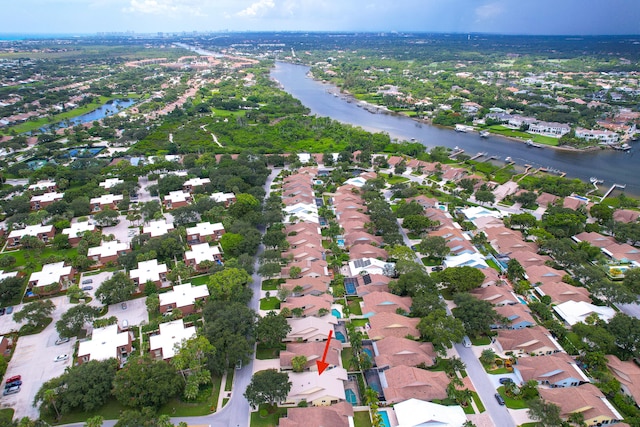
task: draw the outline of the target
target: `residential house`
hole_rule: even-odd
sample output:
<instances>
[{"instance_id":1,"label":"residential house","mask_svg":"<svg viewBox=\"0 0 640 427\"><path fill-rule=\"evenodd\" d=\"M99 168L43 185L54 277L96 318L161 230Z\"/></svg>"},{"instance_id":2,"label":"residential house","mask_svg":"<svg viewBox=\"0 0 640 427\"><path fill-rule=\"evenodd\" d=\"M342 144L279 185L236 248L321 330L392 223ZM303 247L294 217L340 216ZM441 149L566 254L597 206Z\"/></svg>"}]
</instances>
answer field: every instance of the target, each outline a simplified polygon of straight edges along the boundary
<instances>
[{"instance_id":1,"label":"residential house","mask_svg":"<svg viewBox=\"0 0 640 427\"><path fill-rule=\"evenodd\" d=\"M33 225L27 226L23 229L15 229L10 232L7 238L7 248L14 248L20 245L20 240L25 236L31 236L36 237L44 243L47 244L52 240L55 235L54 227L51 225L42 226L44 225Z\"/></svg>"},{"instance_id":2,"label":"residential house","mask_svg":"<svg viewBox=\"0 0 640 427\"><path fill-rule=\"evenodd\" d=\"M317 365L316 361L322 360L326 344L325 342L307 342L299 343L291 342L286 344L286 349L280 352L280 370L289 370L293 369L292 360L295 356L306 356L307 362L304 370L317 371ZM324 360L331 367L341 367L341 354L343 347L341 342L335 339L330 342L326 357Z\"/></svg>"},{"instance_id":3,"label":"residential house","mask_svg":"<svg viewBox=\"0 0 640 427\"><path fill-rule=\"evenodd\" d=\"M200 268L201 263L207 261L222 264L222 254L219 245L209 245L209 243L193 244L190 250L185 251L184 256L185 264L198 269L206 270L206 268Z\"/></svg>"},{"instance_id":4,"label":"residential house","mask_svg":"<svg viewBox=\"0 0 640 427\"><path fill-rule=\"evenodd\" d=\"M192 200L192 195L188 192L181 191L172 191L167 195L163 197L163 202L165 209L170 210L175 209L186 206L190 204Z\"/></svg>"},{"instance_id":5,"label":"residential house","mask_svg":"<svg viewBox=\"0 0 640 427\"><path fill-rule=\"evenodd\" d=\"M532 251L528 250L516 250L508 254L509 259L516 259L521 265L523 268L527 269L533 266L541 265L545 265L546 261L551 261L551 257L544 255L540 255Z\"/></svg>"},{"instance_id":6,"label":"residential house","mask_svg":"<svg viewBox=\"0 0 640 427\"><path fill-rule=\"evenodd\" d=\"M345 279L345 281L350 280L356 288L357 295L362 297L371 292L389 292L389 288L388 285L392 279L391 277L379 274L364 274L350 277Z\"/></svg>"},{"instance_id":7,"label":"residential house","mask_svg":"<svg viewBox=\"0 0 640 427\"><path fill-rule=\"evenodd\" d=\"M506 305L495 307L495 310L499 315L508 320L507 323L498 322L498 324L492 326L492 328L499 329L497 328L520 329L535 326L536 322L526 304L516 304L514 305Z\"/></svg>"},{"instance_id":8,"label":"residential house","mask_svg":"<svg viewBox=\"0 0 640 427\"><path fill-rule=\"evenodd\" d=\"M143 234L148 234L152 237L159 237L164 235L175 229L173 223L168 223L163 219L159 219L161 220L156 220L150 221L147 225L143 226Z\"/></svg>"},{"instance_id":9,"label":"residential house","mask_svg":"<svg viewBox=\"0 0 640 427\"><path fill-rule=\"evenodd\" d=\"M420 342L400 337L390 336L373 342L374 356L376 366L380 369L385 367L404 366L431 366L436 362L437 355L432 344L427 342Z\"/></svg>"},{"instance_id":10,"label":"residential house","mask_svg":"<svg viewBox=\"0 0 640 427\"><path fill-rule=\"evenodd\" d=\"M285 220L283 221L286 223L291 223L299 221L309 222L319 224L319 218L317 206L314 201L307 203L297 203L290 205L285 206L284 211Z\"/></svg>"},{"instance_id":11,"label":"residential house","mask_svg":"<svg viewBox=\"0 0 640 427\"><path fill-rule=\"evenodd\" d=\"M613 212L613 220L616 222L629 223L633 223L637 221L640 216L640 212L632 210L626 209L618 209Z\"/></svg>"},{"instance_id":12,"label":"residential house","mask_svg":"<svg viewBox=\"0 0 640 427\"><path fill-rule=\"evenodd\" d=\"M220 223L201 222L197 224L193 227L188 227L186 230L188 243L192 244L196 242L205 243L209 240L218 241L225 232L224 226Z\"/></svg>"},{"instance_id":13,"label":"residential house","mask_svg":"<svg viewBox=\"0 0 640 427\"><path fill-rule=\"evenodd\" d=\"M316 296L311 294L295 297L288 297L285 302L281 303L281 309L287 308L291 311L301 308L303 317L310 316L319 316L327 314L331 311L331 305L333 302L333 296L326 293L324 293Z\"/></svg>"},{"instance_id":14,"label":"residential house","mask_svg":"<svg viewBox=\"0 0 640 427\"><path fill-rule=\"evenodd\" d=\"M361 259L352 259L349 263L349 267L351 276L355 276L367 274L370 275L392 275L395 270L395 263L391 263L374 258L363 258Z\"/></svg>"},{"instance_id":15,"label":"residential house","mask_svg":"<svg viewBox=\"0 0 640 427\"><path fill-rule=\"evenodd\" d=\"M576 138L583 139L587 141L596 141L600 144L609 145L619 143L620 137L618 133L607 130L594 130L577 127L575 131Z\"/></svg>"},{"instance_id":16,"label":"residential house","mask_svg":"<svg viewBox=\"0 0 640 427\"><path fill-rule=\"evenodd\" d=\"M62 233L68 236L70 246L76 247L82 238L85 232L92 232L96 231L95 224L88 221L82 222L75 222L71 223L69 228L63 229Z\"/></svg>"},{"instance_id":17,"label":"residential house","mask_svg":"<svg viewBox=\"0 0 640 427\"><path fill-rule=\"evenodd\" d=\"M291 267L297 267L300 269L300 273L297 277L307 277L312 278L325 277L329 277L328 265L327 262L321 259L315 260L311 260L307 259L301 261L293 262L281 269L281 275L287 277L291 277L290 273Z\"/></svg>"},{"instance_id":18,"label":"residential house","mask_svg":"<svg viewBox=\"0 0 640 427\"><path fill-rule=\"evenodd\" d=\"M412 337L416 338L420 336L417 326L420 320L419 318L410 318L394 313L379 313L369 318L370 327L367 331L369 337L373 340L379 340L391 336L401 338Z\"/></svg>"},{"instance_id":19,"label":"residential house","mask_svg":"<svg viewBox=\"0 0 640 427\"><path fill-rule=\"evenodd\" d=\"M99 186L102 187L107 190L124 183L124 180L117 178L109 178L104 181L99 183Z\"/></svg>"},{"instance_id":20,"label":"residential house","mask_svg":"<svg viewBox=\"0 0 640 427\"><path fill-rule=\"evenodd\" d=\"M218 203L222 203L227 208L236 201L236 197L234 193L226 193L219 192L211 194L210 198L216 202Z\"/></svg>"},{"instance_id":21,"label":"residential house","mask_svg":"<svg viewBox=\"0 0 640 427\"><path fill-rule=\"evenodd\" d=\"M283 341L286 342L302 342L323 341L327 340L330 331L333 331L334 325L337 325L337 318L331 315L327 315L322 317L315 317L293 318L287 319L287 323L291 326L291 330L287 335Z\"/></svg>"},{"instance_id":22,"label":"residential house","mask_svg":"<svg viewBox=\"0 0 640 427\"><path fill-rule=\"evenodd\" d=\"M127 357L132 351L132 343L131 334L126 331L122 332L117 324L98 328L94 328L92 334L91 339L84 341L80 341L78 348L77 361L80 364L93 360L101 361L113 358L117 359L120 364L124 363Z\"/></svg>"},{"instance_id":23,"label":"residential house","mask_svg":"<svg viewBox=\"0 0 640 427\"><path fill-rule=\"evenodd\" d=\"M392 406L398 422L398 427L464 427L468 421L464 411L461 406L455 405L451 406L447 405L442 405L413 398L398 403Z\"/></svg>"},{"instance_id":24,"label":"residential house","mask_svg":"<svg viewBox=\"0 0 640 427\"><path fill-rule=\"evenodd\" d=\"M286 399L285 405L297 405L303 402L313 406L327 406L338 403L346 399L344 384L348 379L347 371L339 366L334 368L325 370L322 375L312 371L297 373L289 372L289 378L292 384L290 392Z\"/></svg>"},{"instance_id":25,"label":"residential house","mask_svg":"<svg viewBox=\"0 0 640 427\"><path fill-rule=\"evenodd\" d=\"M506 285L498 286L493 285L474 289L470 293L480 300L491 302L494 306L515 305L520 303L518 299L513 292L510 286Z\"/></svg>"},{"instance_id":26,"label":"residential house","mask_svg":"<svg viewBox=\"0 0 640 427\"><path fill-rule=\"evenodd\" d=\"M588 378L580 368L572 357L563 352L553 354L535 357L523 357L517 359L517 364L513 365L514 373L524 382L534 380L540 384L551 387L571 387L590 382Z\"/></svg>"},{"instance_id":27,"label":"residential house","mask_svg":"<svg viewBox=\"0 0 640 427\"><path fill-rule=\"evenodd\" d=\"M571 129L568 124L553 122L548 122L541 121L533 123L529 124L528 132L540 134L548 136L556 137L560 137L565 134L569 133Z\"/></svg>"},{"instance_id":28,"label":"residential house","mask_svg":"<svg viewBox=\"0 0 640 427\"><path fill-rule=\"evenodd\" d=\"M585 384L572 388L570 393L561 388L539 389L540 397L544 400L560 407L560 414L563 420L567 420L572 413L578 412L583 415L585 424L590 427L595 426L614 424L623 420L622 416L611 404L597 387L592 384Z\"/></svg>"},{"instance_id":29,"label":"residential house","mask_svg":"<svg viewBox=\"0 0 640 427\"><path fill-rule=\"evenodd\" d=\"M340 402L330 406L308 407L293 407L288 409L285 417L279 419L278 424L279 427L350 427L354 426L353 417L353 406L347 402Z\"/></svg>"},{"instance_id":30,"label":"residential house","mask_svg":"<svg viewBox=\"0 0 640 427\"><path fill-rule=\"evenodd\" d=\"M587 302L581 301L572 301L570 300L552 307L554 310L568 325L572 326L578 322L586 323L586 319L594 315L604 322L608 322L615 316L616 312L614 309L606 306L597 306Z\"/></svg>"},{"instance_id":31,"label":"residential house","mask_svg":"<svg viewBox=\"0 0 640 427\"><path fill-rule=\"evenodd\" d=\"M557 270L552 268L545 265L535 265L527 268L526 270L525 277L533 284L546 284L550 283L561 282L563 277L567 274L562 270Z\"/></svg>"},{"instance_id":32,"label":"residential house","mask_svg":"<svg viewBox=\"0 0 640 427\"><path fill-rule=\"evenodd\" d=\"M367 316L371 314L382 313L397 313L399 310L404 313L408 314L411 310L412 301L410 297L402 297L386 292L372 292L363 296L362 313Z\"/></svg>"},{"instance_id":33,"label":"residential house","mask_svg":"<svg viewBox=\"0 0 640 427\"><path fill-rule=\"evenodd\" d=\"M28 190L30 191L34 191L55 192L57 189L57 185L55 181L49 180L42 180L28 186Z\"/></svg>"},{"instance_id":34,"label":"residential house","mask_svg":"<svg viewBox=\"0 0 640 427\"><path fill-rule=\"evenodd\" d=\"M159 324L159 334L149 336L150 352L153 358L157 360L170 360L176 355L176 346L181 346L183 342L196 337L196 330L195 326L185 327L182 319Z\"/></svg>"},{"instance_id":35,"label":"residential house","mask_svg":"<svg viewBox=\"0 0 640 427\"><path fill-rule=\"evenodd\" d=\"M640 368L636 362L632 360L626 361L621 361L616 355L606 355L607 365L614 377L620 382L621 390L624 394L634 399L636 403L640 401Z\"/></svg>"},{"instance_id":36,"label":"residential house","mask_svg":"<svg viewBox=\"0 0 640 427\"><path fill-rule=\"evenodd\" d=\"M162 314L173 311L175 309L179 309L185 316L196 312L196 301L204 301L209 295L208 287L205 285L194 286L189 283L179 285L175 285L171 291L159 294L159 310Z\"/></svg>"},{"instance_id":37,"label":"residential house","mask_svg":"<svg viewBox=\"0 0 640 427\"><path fill-rule=\"evenodd\" d=\"M556 353L563 350L546 328L539 326L535 327L515 330L511 329L504 329L498 330L498 335L493 339L498 351L503 353L512 352L517 355L543 355Z\"/></svg>"},{"instance_id":38,"label":"residential house","mask_svg":"<svg viewBox=\"0 0 640 427\"><path fill-rule=\"evenodd\" d=\"M383 371L379 373L383 387L384 401L388 404L395 404L413 398L429 401L436 399L443 399L447 398L447 386L450 380L446 373L441 371L430 371L414 367L405 366L399 365Z\"/></svg>"},{"instance_id":39,"label":"residential house","mask_svg":"<svg viewBox=\"0 0 640 427\"><path fill-rule=\"evenodd\" d=\"M296 279L289 279L280 287L287 289L294 296L299 296L311 294L312 295L320 295L326 293L329 289L329 284L331 280L330 276L322 277L304 277Z\"/></svg>"},{"instance_id":40,"label":"residential house","mask_svg":"<svg viewBox=\"0 0 640 427\"><path fill-rule=\"evenodd\" d=\"M31 289L45 286L55 284L63 285L72 281L75 273L73 267L64 265L64 261L61 262L48 264L44 264L41 271L31 273L28 284L29 289Z\"/></svg>"},{"instance_id":41,"label":"residential house","mask_svg":"<svg viewBox=\"0 0 640 427\"><path fill-rule=\"evenodd\" d=\"M30 200L31 210L38 210L43 209L57 201L63 200L64 195L63 193L51 192L47 192L40 195L36 195L32 196Z\"/></svg>"},{"instance_id":42,"label":"residential house","mask_svg":"<svg viewBox=\"0 0 640 427\"><path fill-rule=\"evenodd\" d=\"M161 287L163 283L167 281L166 275L168 271L166 264L158 264L157 259L145 261L138 262L138 268L130 271L129 276L135 283L141 292L146 283L151 282L155 284L157 288Z\"/></svg>"},{"instance_id":43,"label":"residential house","mask_svg":"<svg viewBox=\"0 0 640 427\"><path fill-rule=\"evenodd\" d=\"M204 187L206 185L211 183L211 180L208 178L201 178L195 177L197 178L192 178L188 180L183 183L183 189L185 192L192 193L198 188Z\"/></svg>"},{"instance_id":44,"label":"residential house","mask_svg":"<svg viewBox=\"0 0 640 427\"><path fill-rule=\"evenodd\" d=\"M128 243L122 243L117 240L113 241L102 241L100 246L89 248L87 256L91 259L103 265L109 262L116 262L119 256L122 256L132 251Z\"/></svg>"},{"instance_id":45,"label":"residential house","mask_svg":"<svg viewBox=\"0 0 640 427\"><path fill-rule=\"evenodd\" d=\"M90 203L92 212L99 212L106 209L116 210L118 209L117 204L123 200L123 195L105 194L98 197L90 199Z\"/></svg>"}]
</instances>

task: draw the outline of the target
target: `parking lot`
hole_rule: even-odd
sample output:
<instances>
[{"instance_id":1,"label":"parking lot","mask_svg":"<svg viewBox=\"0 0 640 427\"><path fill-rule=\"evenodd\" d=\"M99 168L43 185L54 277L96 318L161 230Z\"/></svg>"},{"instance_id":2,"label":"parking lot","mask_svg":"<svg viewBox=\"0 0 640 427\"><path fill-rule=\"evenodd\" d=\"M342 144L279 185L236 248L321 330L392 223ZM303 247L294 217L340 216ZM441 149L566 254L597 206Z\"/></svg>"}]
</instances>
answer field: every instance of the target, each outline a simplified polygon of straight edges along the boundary
<instances>
[{"instance_id":1,"label":"parking lot","mask_svg":"<svg viewBox=\"0 0 640 427\"><path fill-rule=\"evenodd\" d=\"M106 227L102 229L103 235L108 235L113 234L118 241L125 243L130 243L133 238L134 237L139 234L139 227L129 228L131 224L126 218L126 216L120 215L119 218L120 222L116 225L112 227Z\"/></svg>"},{"instance_id":2,"label":"parking lot","mask_svg":"<svg viewBox=\"0 0 640 427\"><path fill-rule=\"evenodd\" d=\"M125 302L127 309L123 309L121 303L110 305L107 313L105 317L109 317L114 316L118 318L118 325L123 328L123 321L126 320L129 326L139 325L143 322L148 323L148 314L146 306L146 297L134 299Z\"/></svg>"}]
</instances>

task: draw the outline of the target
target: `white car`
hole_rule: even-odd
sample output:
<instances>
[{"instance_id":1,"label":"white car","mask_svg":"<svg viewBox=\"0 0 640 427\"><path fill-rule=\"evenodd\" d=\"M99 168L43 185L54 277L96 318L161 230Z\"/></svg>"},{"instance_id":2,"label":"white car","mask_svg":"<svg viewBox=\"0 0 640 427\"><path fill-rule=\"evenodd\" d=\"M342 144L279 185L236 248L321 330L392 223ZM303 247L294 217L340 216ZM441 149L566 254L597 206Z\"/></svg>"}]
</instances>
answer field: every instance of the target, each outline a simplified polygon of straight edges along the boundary
<instances>
[{"instance_id":1,"label":"white car","mask_svg":"<svg viewBox=\"0 0 640 427\"><path fill-rule=\"evenodd\" d=\"M65 361L69 359L69 355L67 354L61 354L63 355L59 355L54 359L54 363L55 362Z\"/></svg>"}]
</instances>

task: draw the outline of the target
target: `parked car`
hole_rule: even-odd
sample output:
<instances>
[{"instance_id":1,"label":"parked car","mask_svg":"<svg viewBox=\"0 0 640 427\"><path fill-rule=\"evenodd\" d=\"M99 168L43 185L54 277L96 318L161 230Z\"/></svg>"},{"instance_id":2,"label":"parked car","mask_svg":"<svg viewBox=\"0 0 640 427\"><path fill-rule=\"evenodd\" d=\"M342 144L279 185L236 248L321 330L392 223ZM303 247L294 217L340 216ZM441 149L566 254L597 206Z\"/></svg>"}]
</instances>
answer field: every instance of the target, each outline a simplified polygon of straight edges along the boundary
<instances>
[{"instance_id":1,"label":"parked car","mask_svg":"<svg viewBox=\"0 0 640 427\"><path fill-rule=\"evenodd\" d=\"M5 389L14 386L20 386L22 385L22 381L21 380L17 380L6 384L5 387Z\"/></svg>"},{"instance_id":2,"label":"parked car","mask_svg":"<svg viewBox=\"0 0 640 427\"><path fill-rule=\"evenodd\" d=\"M93 283L93 280L91 279L84 279L86 280L82 280L81 284L84 285Z\"/></svg>"},{"instance_id":3,"label":"parked car","mask_svg":"<svg viewBox=\"0 0 640 427\"><path fill-rule=\"evenodd\" d=\"M93 286L89 286L91 285L87 286L83 286L82 289L84 291L88 291L93 289Z\"/></svg>"},{"instance_id":4,"label":"parked car","mask_svg":"<svg viewBox=\"0 0 640 427\"><path fill-rule=\"evenodd\" d=\"M69 355L67 354L61 354L63 355L59 355L54 359L54 363L55 362L65 361L69 359Z\"/></svg>"},{"instance_id":5,"label":"parked car","mask_svg":"<svg viewBox=\"0 0 640 427\"><path fill-rule=\"evenodd\" d=\"M502 396L498 393L496 393L495 396L496 399L499 404L499 405L504 406L505 404L505 402Z\"/></svg>"},{"instance_id":6,"label":"parked car","mask_svg":"<svg viewBox=\"0 0 640 427\"><path fill-rule=\"evenodd\" d=\"M8 384L13 382L20 381L21 379L21 375L14 375L16 376L9 377L6 381L5 383Z\"/></svg>"},{"instance_id":7,"label":"parked car","mask_svg":"<svg viewBox=\"0 0 640 427\"><path fill-rule=\"evenodd\" d=\"M55 341L55 345L60 345L62 344L70 341L70 338L64 337L60 337Z\"/></svg>"},{"instance_id":8,"label":"parked car","mask_svg":"<svg viewBox=\"0 0 640 427\"><path fill-rule=\"evenodd\" d=\"M505 384L513 382L514 381L510 378L508 377L504 377L499 379L500 384Z\"/></svg>"},{"instance_id":9,"label":"parked car","mask_svg":"<svg viewBox=\"0 0 640 427\"><path fill-rule=\"evenodd\" d=\"M10 306L6 308L6 314L12 314L13 312L13 308L14 307Z\"/></svg>"},{"instance_id":10,"label":"parked car","mask_svg":"<svg viewBox=\"0 0 640 427\"><path fill-rule=\"evenodd\" d=\"M5 313L5 308L0 308L0 316L4 315Z\"/></svg>"},{"instance_id":11,"label":"parked car","mask_svg":"<svg viewBox=\"0 0 640 427\"><path fill-rule=\"evenodd\" d=\"M124 303L121 303L121 309L123 310L127 309L127 305L126 302L122 302Z\"/></svg>"},{"instance_id":12,"label":"parked car","mask_svg":"<svg viewBox=\"0 0 640 427\"><path fill-rule=\"evenodd\" d=\"M6 388L3 393L4 396L17 393L20 391L21 387L19 386L11 386L13 387Z\"/></svg>"},{"instance_id":13,"label":"parked car","mask_svg":"<svg viewBox=\"0 0 640 427\"><path fill-rule=\"evenodd\" d=\"M432 271L435 272L439 272L443 270L443 267L441 266L436 266L432 268Z\"/></svg>"}]
</instances>

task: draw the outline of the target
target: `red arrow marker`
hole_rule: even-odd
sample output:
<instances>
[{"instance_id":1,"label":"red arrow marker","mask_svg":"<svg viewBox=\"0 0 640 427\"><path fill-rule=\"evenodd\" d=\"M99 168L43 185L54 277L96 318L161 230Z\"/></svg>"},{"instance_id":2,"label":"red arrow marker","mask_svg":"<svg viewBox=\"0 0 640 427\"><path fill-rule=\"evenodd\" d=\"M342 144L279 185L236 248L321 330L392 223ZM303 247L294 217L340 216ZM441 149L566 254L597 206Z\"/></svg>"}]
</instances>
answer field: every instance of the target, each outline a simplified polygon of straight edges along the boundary
<instances>
[{"instance_id":1,"label":"red arrow marker","mask_svg":"<svg viewBox=\"0 0 640 427\"><path fill-rule=\"evenodd\" d=\"M333 332L334 331L330 330L328 336L328 337L323 354L322 359L317 361L316 362L318 370L319 375L321 375L324 371L329 365L329 364L325 362Z\"/></svg>"}]
</instances>

